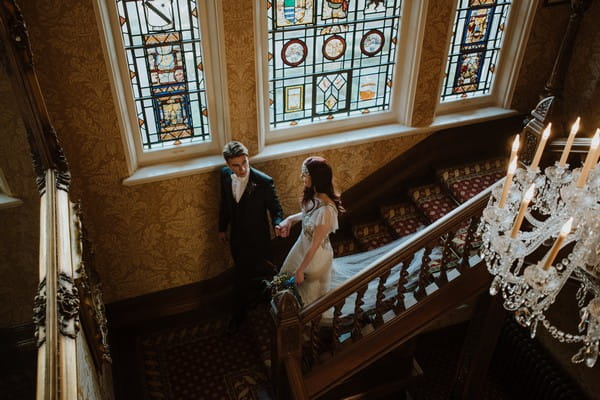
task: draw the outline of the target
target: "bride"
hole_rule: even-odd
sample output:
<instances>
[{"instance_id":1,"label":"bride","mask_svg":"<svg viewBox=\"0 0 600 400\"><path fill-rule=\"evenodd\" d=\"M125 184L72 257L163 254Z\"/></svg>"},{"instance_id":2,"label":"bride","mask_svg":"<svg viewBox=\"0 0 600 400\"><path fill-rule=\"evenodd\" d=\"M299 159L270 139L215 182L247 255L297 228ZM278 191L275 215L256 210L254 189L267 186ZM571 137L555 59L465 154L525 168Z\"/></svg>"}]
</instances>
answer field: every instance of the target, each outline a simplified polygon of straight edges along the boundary
<instances>
[{"instance_id":1,"label":"bride","mask_svg":"<svg viewBox=\"0 0 600 400\"><path fill-rule=\"evenodd\" d=\"M285 259L280 272L293 275L304 306L311 304L327 292L340 286L346 281L364 270L378 260L384 259L402 243L413 237L416 233L405 236L376 249L344 257L333 260L333 251L329 241L329 234L338 230L338 214L343 211L339 195L334 192L332 180L333 176L331 167L323 157L312 156L306 159L302 165L302 178L304 186L301 212L287 217L280 225L278 235L284 237L288 236L291 225L302 220L302 230L299 237ZM406 267L408 272L406 289L412 290L417 283L420 269L425 249L419 249ZM386 289L383 295L387 298L394 296L400 274L400 269L404 267L402 262L392 268L385 284ZM377 301L378 280L369 283L368 288L364 294L363 301L364 308L373 308ZM436 247L427 255L432 262L442 260L442 247ZM354 313L354 295L347 299L342 310L343 314ZM324 316L323 322L331 319L333 310L329 310ZM410 305L414 300L411 295L407 295Z\"/></svg>"},{"instance_id":2,"label":"bride","mask_svg":"<svg viewBox=\"0 0 600 400\"><path fill-rule=\"evenodd\" d=\"M329 234L338 230L338 214L343 211L340 198L334 191L332 179L333 175L331 167L325 159L317 156L307 158L303 163L301 176L304 186L304 190L301 205L301 212L287 217L280 225L280 236L288 236L291 225L302 220L302 230L299 237L288 254L281 269L281 273L288 273L293 275L300 295L305 307L325 294L330 288L333 252L329 239Z\"/></svg>"}]
</instances>

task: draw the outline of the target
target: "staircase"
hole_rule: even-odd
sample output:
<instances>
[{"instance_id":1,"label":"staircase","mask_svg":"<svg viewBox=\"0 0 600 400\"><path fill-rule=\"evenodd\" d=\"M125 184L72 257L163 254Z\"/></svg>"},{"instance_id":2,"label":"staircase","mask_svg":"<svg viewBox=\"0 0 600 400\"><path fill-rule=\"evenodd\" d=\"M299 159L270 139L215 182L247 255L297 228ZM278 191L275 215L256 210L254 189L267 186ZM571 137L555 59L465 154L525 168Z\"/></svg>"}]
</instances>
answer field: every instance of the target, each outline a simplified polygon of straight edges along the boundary
<instances>
[{"instance_id":1,"label":"staircase","mask_svg":"<svg viewBox=\"0 0 600 400\"><path fill-rule=\"evenodd\" d=\"M369 216L367 221L351 222L341 231L333 235L331 240L335 257L341 257L360 252L371 250L413 233L421 228L438 220L494 183L504 176L506 169L506 160L498 157L436 170L436 181L409 188L406 195L377 206L378 214ZM467 226L462 226L451 241L454 252L462 253L467 233ZM479 243L473 243L473 248L478 247Z\"/></svg>"},{"instance_id":2,"label":"staircase","mask_svg":"<svg viewBox=\"0 0 600 400\"><path fill-rule=\"evenodd\" d=\"M500 303L497 297L479 296L489 288L491 278L477 252L478 245L477 228L481 215L488 202L492 188L482 189L504 175L504 161L473 149L470 139L476 137L494 140L494 133L480 129L479 136L450 133L436 143L420 143L404 155L402 162L390 163L344 193L344 202L350 205L350 217L342 222L340 232L331 238L337 257L361 251L369 251L387 243L386 252L354 276L313 303L302 309L290 291L279 292L270 305L275 329L272 340L271 377L277 398L307 399L328 398L370 366L397 351L401 352L411 345L412 340L453 310L478 298L465 342L451 388L447 391L448 398L480 398L482 386L500 330ZM537 106L522 132L524 139L521 162L529 163L548 117L547 98ZM433 175L426 172L438 155L452 154L457 157L466 154L481 154L484 161L437 169ZM365 305L364 296L368 289L377 291L375 305ZM419 366L411 366L403 377L410 383ZM409 232L414 232L407 241L395 243L391 241ZM339 398L366 398L360 392ZM378 212L363 212L374 205ZM367 221L354 216L369 216ZM331 322L322 315L332 315ZM432 155L430 149L437 149L437 154ZM530 382L537 388L540 382ZM420 224L427 225L419 231Z\"/></svg>"},{"instance_id":3,"label":"staircase","mask_svg":"<svg viewBox=\"0 0 600 400\"><path fill-rule=\"evenodd\" d=\"M384 363L391 353L405 351L415 337L434 321L454 311L457 306L471 301L489 287L490 277L476 253L479 242L476 231L480 215L487 202L491 189L484 189L504 174L505 161L499 157L437 170L435 181L410 188L406 193L376 207L379 212L366 221L351 220L332 240L336 258L371 250L411 233L413 237L345 283L302 310L291 294L284 292L274 299L272 313L275 323L271 366L274 388L280 398L332 398L343 392L342 388L362 375L368 376L367 367L374 363ZM397 376L395 380L405 386L420 373L409 355L396 367L405 371L403 377ZM369 285L377 287L377 303L372 309L364 307L363 297ZM420 263L418 274L409 279L408 268L416 262ZM333 307L332 322L322 323L322 315ZM341 311L346 303L353 305L353 312L346 312Z\"/></svg>"}]
</instances>

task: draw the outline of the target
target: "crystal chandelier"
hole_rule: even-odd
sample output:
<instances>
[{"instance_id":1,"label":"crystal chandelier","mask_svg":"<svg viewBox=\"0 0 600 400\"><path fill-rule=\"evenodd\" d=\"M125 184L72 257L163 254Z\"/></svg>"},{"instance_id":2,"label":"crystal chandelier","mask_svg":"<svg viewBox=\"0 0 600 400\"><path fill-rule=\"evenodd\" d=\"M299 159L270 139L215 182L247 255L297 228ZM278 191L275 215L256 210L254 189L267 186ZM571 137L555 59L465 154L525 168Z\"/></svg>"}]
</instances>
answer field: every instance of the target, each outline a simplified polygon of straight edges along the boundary
<instances>
[{"instance_id":1,"label":"crystal chandelier","mask_svg":"<svg viewBox=\"0 0 600 400\"><path fill-rule=\"evenodd\" d=\"M518 135L514 142L508 172L503 184L495 187L483 215L479 229L483 242L481 253L487 264L488 270L494 277L490 290L491 295L502 293L504 308L514 313L519 324L530 329L532 339L539 324L543 325L553 338L561 342L584 344L570 361L593 367L597 361L600 341L600 168L597 164L599 155L600 128L596 132L582 168L570 169L566 161L579 125L579 118L572 128L560 161L540 172L538 164L551 129L550 125L544 130L531 165L525 168L517 168ZM576 333L566 333L551 322L547 312L569 279L580 285L576 295L580 318Z\"/></svg>"}]
</instances>

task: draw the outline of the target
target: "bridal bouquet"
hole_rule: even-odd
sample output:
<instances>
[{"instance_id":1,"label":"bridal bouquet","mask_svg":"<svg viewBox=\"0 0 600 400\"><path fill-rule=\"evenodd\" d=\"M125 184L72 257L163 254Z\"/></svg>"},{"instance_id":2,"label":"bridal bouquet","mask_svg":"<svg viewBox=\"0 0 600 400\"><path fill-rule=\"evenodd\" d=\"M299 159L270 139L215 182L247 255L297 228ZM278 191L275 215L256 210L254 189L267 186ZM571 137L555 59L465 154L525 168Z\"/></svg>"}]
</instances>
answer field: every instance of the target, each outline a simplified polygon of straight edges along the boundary
<instances>
[{"instance_id":1,"label":"bridal bouquet","mask_svg":"<svg viewBox=\"0 0 600 400\"><path fill-rule=\"evenodd\" d=\"M300 294L297 289L294 276L288 273L279 273L273 277L272 281L266 283L266 288L270 291L272 296L274 296L279 292L286 290L291 290L294 295L302 308L303 304Z\"/></svg>"}]
</instances>

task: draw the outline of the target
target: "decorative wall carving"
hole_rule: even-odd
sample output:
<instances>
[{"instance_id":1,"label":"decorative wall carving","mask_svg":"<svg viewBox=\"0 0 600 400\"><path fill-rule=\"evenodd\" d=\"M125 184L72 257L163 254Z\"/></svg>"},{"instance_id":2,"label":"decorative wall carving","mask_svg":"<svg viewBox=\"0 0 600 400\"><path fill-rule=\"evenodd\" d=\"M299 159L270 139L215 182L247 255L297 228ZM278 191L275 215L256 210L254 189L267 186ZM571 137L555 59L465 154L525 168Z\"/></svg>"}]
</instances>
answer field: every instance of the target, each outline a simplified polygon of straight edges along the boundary
<instances>
[{"instance_id":1,"label":"decorative wall carving","mask_svg":"<svg viewBox=\"0 0 600 400\"><path fill-rule=\"evenodd\" d=\"M75 280L78 290L80 300L82 305L81 310L81 321L97 369L101 370L101 365L102 361L112 363L108 341L108 330L106 314L100 282L94 266L94 254L92 245L87 235L87 231L83 225L80 203L75 206L76 212L77 249L79 253L81 262L75 268L76 279Z\"/></svg>"},{"instance_id":2,"label":"decorative wall carving","mask_svg":"<svg viewBox=\"0 0 600 400\"><path fill-rule=\"evenodd\" d=\"M63 272L60 272L58 278L57 296L58 314L59 329L62 334L71 338L75 339L79 330L79 307L80 303L77 289L72 278Z\"/></svg>"},{"instance_id":3,"label":"decorative wall carving","mask_svg":"<svg viewBox=\"0 0 600 400\"><path fill-rule=\"evenodd\" d=\"M39 284L38 289L36 295L34 299L33 320L35 327L35 333L36 343L39 348L45 341L46 335L46 302L47 298L46 293L46 279L44 278Z\"/></svg>"},{"instance_id":4,"label":"decorative wall carving","mask_svg":"<svg viewBox=\"0 0 600 400\"><path fill-rule=\"evenodd\" d=\"M544 99L540 101L532 112L532 115L541 121L546 121L551 111L551 107L555 99L554 95Z\"/></svg>"}]
</instances>

